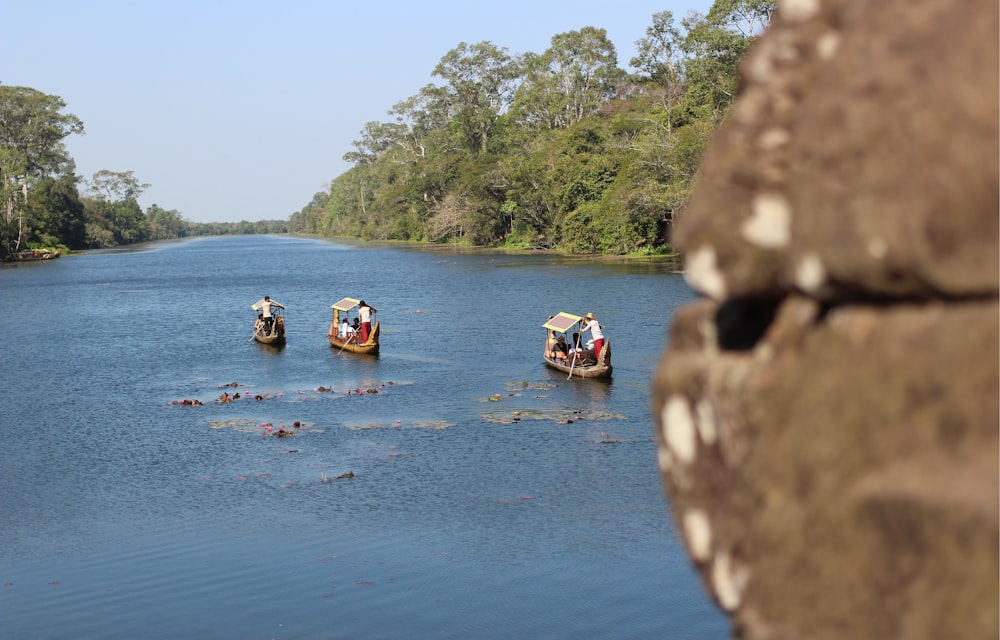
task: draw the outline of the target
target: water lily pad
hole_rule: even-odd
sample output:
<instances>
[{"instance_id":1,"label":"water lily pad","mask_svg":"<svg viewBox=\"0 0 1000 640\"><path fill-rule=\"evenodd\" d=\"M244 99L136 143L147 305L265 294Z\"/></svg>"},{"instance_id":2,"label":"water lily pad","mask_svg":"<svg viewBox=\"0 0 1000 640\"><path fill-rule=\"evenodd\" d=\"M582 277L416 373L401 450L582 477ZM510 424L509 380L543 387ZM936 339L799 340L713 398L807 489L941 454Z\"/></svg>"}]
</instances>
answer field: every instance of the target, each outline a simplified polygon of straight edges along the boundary
<instances>
[{"instance_id":1,"label":"water lily pad","mask_svg":"<svg viewBox=\"0 0 1000 640\"><path fill-rule=\"evenodd\" d=\"M572 424L579 421L600 421L626 419L624 415L604 412L579 410L553 409L521 409L512 411L487 413L480 416L484 421L499 424L511 424L526 421L552 421L563 424Z\"/></svg>"},{"instance_id":2,"label":"water lily pad","mask_svg":"<svg viewBox=\"0 0 1000 640\"><path fill-rule=\"evenodd\" d=\"M558 386L558 384L547 382L536 382L519 381L515 382L509 382L505 383L505 387L509 390L549 390Z\"/></svg>"}]
</instances>

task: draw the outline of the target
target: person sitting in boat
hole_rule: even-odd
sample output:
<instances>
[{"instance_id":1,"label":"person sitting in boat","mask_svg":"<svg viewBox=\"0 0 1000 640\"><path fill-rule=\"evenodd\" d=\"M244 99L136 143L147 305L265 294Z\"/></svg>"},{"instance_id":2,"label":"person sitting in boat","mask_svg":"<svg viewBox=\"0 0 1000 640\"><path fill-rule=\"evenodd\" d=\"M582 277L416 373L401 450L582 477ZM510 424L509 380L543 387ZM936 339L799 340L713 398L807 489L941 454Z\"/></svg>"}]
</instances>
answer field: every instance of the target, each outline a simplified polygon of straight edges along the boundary
<instances>
[{"instance_id":1,"label":"person sitting in boat","mask_svg":"<svg viewBox=\"0 0 1000 640\"><path fill-rule=\"evenodd\" d=\"M345 317L342 322L339 330L338 337L342 339L349 340L355 335L355 329L350 323L346 317Z\"/></svg>"},{"instance_id":2,"label":"person sitting in boat","mask_svg":"<svg viewBox=\"0 0 1000 640\"><path fill-rule=\"evenodd\" d=\"M558 362L566 363L567 362L569 349L564 336L559 335L557 339L552 351L552 358Z\"/></svg>"},{"instance_id":3,"label":"person sitting in boat","mask_svg":"<svg viewBox=\"0 0 1000 640\"><path fill-rule=\"evenodd\" d=\"M569 350L569 358L577 365L582 365L591 363L593 361L593 357L592 353L584 348L580 338L580 333L574 332L572 338L572 343Z\"/></svg>"},{"instance_id":4,"label":"person sitting in boat","mask_svg":"<svg viewBox=\"0 0 1000 640\"><path fill-rule=\"evenodd\" d=\"M255 322L254 327L254 333L259 335L263 333L262 332L264 327L263 314L259 313Z\"/></svg>"},{"instance_id":5,"label":"person sitting in boat","mask_svg":"<svg viewBox=\"0 0 1000 640\"><path fill-rule=\"evenodd\" d=\"M549 329L547 332L546 341L543 353L543 357L547 359L554 359L554 349L556 342L556 331ZM552 316L548 319L551 320Z\"/></svg>"}]
</instances>

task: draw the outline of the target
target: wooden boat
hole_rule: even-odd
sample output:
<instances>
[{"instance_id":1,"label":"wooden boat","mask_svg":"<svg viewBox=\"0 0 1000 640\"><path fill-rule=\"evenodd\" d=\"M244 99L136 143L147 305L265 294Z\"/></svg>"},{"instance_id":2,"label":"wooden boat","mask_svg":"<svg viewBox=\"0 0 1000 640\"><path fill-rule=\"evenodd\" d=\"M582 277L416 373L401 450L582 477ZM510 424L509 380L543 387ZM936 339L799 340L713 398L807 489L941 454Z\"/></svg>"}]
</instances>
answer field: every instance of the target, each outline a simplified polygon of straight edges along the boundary
<instances>
[{"instance_id":1,"label":"wooden boat","mask_svg":"<svg viewBox=\"0 0 1000 640\"><path fill-rule=\"evenodd\" d=\"M345 319L350 320L351 312L360 306L361 300L345 297L332 305L332 318L327 337L331 347L336 348L340 352L346 351L357 354L378 355L380 348L379 340L380 334L380 324L377 318L377 310L373 307L369 307L371 311L371 330L366 340L362 343L360 331L356 330L345 337L339 336L339 327Z\"/></svg>"},{"instance_id":2,"label":"wooden boat","mask_svg":"<svg viewBox=\"0 0 1000 640\"><path fill-rule=\"evenodd\" d=\"M19 251L15 255L15 259L19 261L28 261L47 260L60 257L61 253L58 249L49 249L28 249Z\"/></svg>"},{"instance_id":3,"label":"wooden boat","mask_svg":"<svg viewBox=\"0 0 1000 640\"><path fill-rule=\"evenodd\" d=\"M286 343L285 321L283 308L272 304L271 311L273 319L270 328L270 332L266 331L265 324L258 314L259 308L256 304L251 306L254 311L254 320L253 339L259 343L276 347L283 347Z\"/></svg>"},{"instance_id":4,"label":"wooden boat","mask_svg":"<svg viewBox=\"0 0 1000 640\"><path fill-rule=\"evenodd\" d=\"M561 312L548 320L543 326L546 330L546 344L543 359L547 367L568 373L568 378L611 378L612 372L610 340L606 337L600 353L595 356L591 351L584 350L582 354L570 353L567 360L558 360L550 356L551 348L559 336L563 336L579 324L583 317ZM571 347L580 347L570 344Z\"/></svg>"}]
</instances>

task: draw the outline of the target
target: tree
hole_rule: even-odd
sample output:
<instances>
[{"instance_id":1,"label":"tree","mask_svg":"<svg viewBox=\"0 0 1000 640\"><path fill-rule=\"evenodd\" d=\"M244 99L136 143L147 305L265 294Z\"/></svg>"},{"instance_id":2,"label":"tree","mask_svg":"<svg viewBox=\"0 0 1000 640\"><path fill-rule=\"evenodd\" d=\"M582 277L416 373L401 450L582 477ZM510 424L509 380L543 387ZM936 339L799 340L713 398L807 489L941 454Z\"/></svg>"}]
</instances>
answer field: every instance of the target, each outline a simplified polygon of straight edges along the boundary
<instances>
[{"instance_id":1,"label":"tree","mask_svg":"<svg viewBox=\"0 0 1000 640\"><path fill-rule=\"evenodd\" d=\"M139 183L132 171L114 172L107 170L100 170L93 175L88 185L88 189L91 194L101 199L114 202L118 201L135 200L152 185Z\"/></svg>"},{"instance_id":2,"label":"tree","mask_svg":"<svg viewBox=\"0 0 1000 640\"><path fill-rule=\"evenodd\" d=\"M173 239L188 236L190 223L185 220L177 210L166 210L153 203L145 213L149 231L149 240L156 240Z\"/></svg>"},{"instance_id":3,"label":"tree","mask_svg":"<svg viewBox=\"0 0 1000 640\"><path fill-rule=\"evenodd\" d=\"M418 94L394 105L388 114L396 116L396 121L402 128L402 133L396 139L395 143L407 156L411 161L416 162L426 157L429 151L427 139L433 131L447 131L450 122L449 109L450 100L447 89L430 84L423 87Z\"/></svg>"},{"instance_id":4,"label":"tree","mask_svg":"<svg viewBox=\"0 0 1000 640\"><path fill-rule=\"evenodd\" d=\"M28 204L28 213L29 227L28 242L36 241L42 246L66 245L71 249L80 249L85 248L84 206L80 199L75 176L61 176L57 178L42 178L35 183L32 189L32 197Z\"/></svg>"},{"instance_id":5,"label":"tree","mask_svg":"<svg viewBox=\"0 0 1000 640\"><path fill-rule=\"evenodd\" d=\"M777 4L776 0L715 0L706 18L707 22L717 27L731 31L746 40L752 40L761 35L769 26Z\"/></svg>"},{"instance_id":6,"label":"tree","mask_svg":"<svg viewBox=\"0 0 1000 640\"><path fill-rule=\"evenodd\" d=\"M0 85L0 186L4 211L0 233L0 258L19 248L23 240L30 182L48 176L72 175L74 167L63 140L71 134L84 132L83 121L71 114L61 112L67 104L60 98L26 87Z\"/></svg>"},{"instance_id":7,"label":"tree","mask_svg":"<svg viewBox=\"0 0 1000 640\"><path fill-rule=\"evenodd\" d=\"M131 171L119 172L101 170L94 174L89 182L88 190L93 195L94 205L86 210L91 214L88 222L98 225L111 232L114 244L125 244L149 240L150 229L149 222L142 212L137 199L150 184L140 184ZM106 242L106 234L98 234L102 242Z\"/></svg>"},{"instance_id":8,"label":"tree","mask_svg":"<svg viewBox=\"0 0 1000 640\"><path fill-rule=\"evenodd\" d=\"M776 3L768 0L716 0L705 19L695 16L683 22L688 31L682 47L691 58L686 67L686 77L693 107L713 110L718 114L727 112L732 103L736 90L738 65L755 40L769 25Z\"/></svg>"},{"instance_id":9,"label":"tree","mask_svg":"<svg viewBox=\"0 0 1000 640\"><path fill-rule=\"evenodd\" d=\"M637 55L630 60L630 65L646 75L649 80L663 87L674 87L682 78L681 61L683 53L681 46L683 41L679 30L674 24L674 16L669 10L653 14L653 23L646 31L646 37L636 41Z\"/></svg>"},{"instance_id":10,"label":"tree","mask_svg":"<svg viewBox=\"0 0 1000 640\"><path fill-rule=\"evenodd\" d=\"M433 75L440 77L448 83L445 88L452 110L452 120L462 133L470 149L479 153L485 152L488 138L500 115L510 104L514 81L518 75L518 69L504 48L498 47L487 41L471 45L463 42L444 56L434 70Z\"/></svg>"},{"instance_id":11,"label":"tree","mask_svg":"<svg viewBox=\"0 0 1000 640\"><path fill-rule=\"evenodd\" d=\"M605 30L585 26L582 30L555 35L552 39L550 48L542 55L526 55L522 62L526 77L518 89L514 108L518 122L534 128L565 128L595 113L614 96L626 74L617 67L617 55L614 45L609 41Z\"/></svg>"},{"instance_id":12,"label":"tree","mask_svg":"<svg viewBox=\"0 0 1000 640\"><path fill-rule=\"evenodd\" d=\"M405 128L398 124L390 123L381 123L377 121L369 121L362 131L362 138L351 143L357 150L344 155L343 159L354 164L372 164L388 149L392 147L397 139L405 134Z\"/></svg>"}]
</instances>

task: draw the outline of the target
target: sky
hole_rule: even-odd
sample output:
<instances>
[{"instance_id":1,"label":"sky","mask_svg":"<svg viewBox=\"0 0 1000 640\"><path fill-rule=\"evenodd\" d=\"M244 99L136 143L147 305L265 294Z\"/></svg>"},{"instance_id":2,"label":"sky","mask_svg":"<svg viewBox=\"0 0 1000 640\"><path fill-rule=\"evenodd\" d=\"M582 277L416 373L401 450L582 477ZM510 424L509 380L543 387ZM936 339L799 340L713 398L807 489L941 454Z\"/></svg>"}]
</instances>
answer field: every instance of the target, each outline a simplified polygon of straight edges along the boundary
<instances>
[{"instance_id":1,"label":"sky","mask_svg":"<svg viewBox=\"0 0 1000 640\"><path fill-rule=\"evenodd\" d=\"M476 0L282 0L0 0L0 84L29 87L64 100L65 110L83 120L86 133L65 139L80 176L88 179L97 171L132 172L138 182L150 185L138 200L143 209L155 204L195 222L231 222L288 219L351 167L342 159L369 121L392 122L389 110L430 83L441 84L431 73L442 57L460 44L488 41L514 55L548 50L553 36L590 26L604 29L617 50L619 67L626 69L656 12L671 11L677 24L692 11L707 14L713 0L508 0L499 3Z\"/></svg>"}]
</instances>

